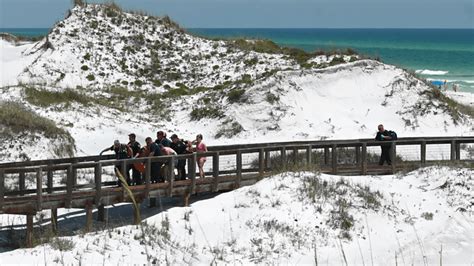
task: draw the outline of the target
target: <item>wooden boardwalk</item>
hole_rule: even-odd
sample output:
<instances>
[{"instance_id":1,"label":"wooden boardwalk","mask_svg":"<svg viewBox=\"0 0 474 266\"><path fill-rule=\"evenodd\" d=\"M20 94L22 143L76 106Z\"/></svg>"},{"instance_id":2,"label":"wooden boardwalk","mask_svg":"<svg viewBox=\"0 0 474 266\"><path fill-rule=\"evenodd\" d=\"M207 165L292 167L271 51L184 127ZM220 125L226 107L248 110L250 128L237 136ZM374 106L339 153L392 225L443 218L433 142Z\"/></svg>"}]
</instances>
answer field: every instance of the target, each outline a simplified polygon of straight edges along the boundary
<instances>
[{"instance_id":1,"label":"wooden boardwalk","mask_svg":"<svg viewBox=\"0 0 474 266\"><path fill-rule=\"evenodd\" d=\"M218 146L209 147L209 152L198 155L209 157L208 168L205 178L196 178L196 153L176 156L166 156L119 160L114 160L112 156L90 156L73 158L4 163L0 165L0 213L23 214L27 216L27 247L32 245L33 217L37 212L50 209L53 228L57 223L57 208L84 208L86 212L86 231L90 230L92 223L92 213L94 208L98 208L98 220L106 220L105 206L123 202L129 202L133 200L123 187L117 187L116 182L102 182L105 167L110 169L118 165L123 173L128 165L137 162L145 163L144 185L130 186L134 199L139 202L149 198L152 206L156 197L175 197L182 196L186 205L190 196L205 192L227 191L253 184L265 177L285 169L301 168L316 169L323 173L346 175L391 174L401 170L410 170L432 164L461 163L471 168L474 164L471 157L462 158L461 145L469 145L474 148L474 137L432 137L428 138L405 138L386 143L391 145L391 158L397 158L397 147L408 149L412 153L417 155L415 160L402 160L392 159L392 166L380 166L375 163L373 153L380 154L379 149L373 150L381 144L371 139L325 141L301 141ZM163 162L169 165L165 183L151 183L150 166L152 162ZM176 182L174 169L175 159L187 159L188 179ZM93 176L91 184L78 184L78 171L84 171ZM439 152L439 148L433 151L432 147L445 147L449 156L442 155L441 159L427 160L434 153ZM6 189L5 180L17 182L14 189ZM65 185L55 186L58 175L64 179ZM27 188L27 176L31 177L28 183L35 183L35 188ZM134 216L134 224L141 218Z\"/></svg>"}]
</instances>

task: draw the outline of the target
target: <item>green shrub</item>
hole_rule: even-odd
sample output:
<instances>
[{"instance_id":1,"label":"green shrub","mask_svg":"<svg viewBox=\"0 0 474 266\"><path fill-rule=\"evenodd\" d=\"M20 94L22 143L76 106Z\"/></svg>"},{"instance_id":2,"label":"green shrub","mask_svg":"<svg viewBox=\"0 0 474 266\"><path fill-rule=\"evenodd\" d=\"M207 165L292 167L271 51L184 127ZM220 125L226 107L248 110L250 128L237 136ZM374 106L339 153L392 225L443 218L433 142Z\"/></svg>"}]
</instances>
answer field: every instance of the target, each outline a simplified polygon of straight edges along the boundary
<instances>
[{"instance_id":1,"label":"green shrub","mask_svg":"<svg viewBox=\"0 0 474 266\"><path fill-rule=\"evenodd\" d=\"M92 81L96 80L95 79L95 76L92 74L90 74L86 76L87 80Z\"/></svg>"},{"instance_id":2,"label":"green shrub","mask_svg":"<svg viewBox=\"0 0 474 266\"><path fill-rule=\"evenodd\" d=\"M218 130L215 136L215 138L225 137L229 138L233 137L243 131L244 129L240 123L233 121L235 122L230 123L230 121L226 121L222 127Z\"/></svg>"},{"instance_id":3,"label":"green shrub","mask_svg":"<svg viewBox=\"0 0 474 266\"><path fill-rule=\"evenodd\" d=\"M346 63L343 57L344 56L334 56L330 63L328 64L331 66L337 65L339 64Z\"/></svg>"},{"instance_id":4,"label":"green shrub","mask_svg":"<svg viewBox=\"0 0 474 266\"><path fill-rule=\"evenodd\" d=\"M43 107L47 107L53 105L64 103L76 102L84 105L88 105L93 102L93 98L87 96L83 94L79 93L74 90L70 89L65 89L67 90L57 92L39 89L36 89L32 87L26 87L24 91L25 93L25 99L32 104Z\"/></svg>"},{"instance_id":5,"label":"green shrub","mask_svg":"<svg viewBox=\"0 0 474 266\"><path fill-rule=\"evenodd\" d=\"M227 98L230 103L244 102L247 99L244 97L245 91L244 89L233 89L228 93Z\"/></svg>"},{"instance_id":6,"label":"green shrub","mask_svg":"<svg viewBox=\"0 0 474 266\"><path fill-rule=\"evenodd\" d=\"M90 22L90 28L93 29L97 29L98 27L98 22L95 20L94 20Z\"/></svg>"},{"instance_id":7,"label":"green shrub","mask_svg":"<svg viewBox=\"0 0 474 266\"><path fill-rule=\"evenodd\" d=\"M71 251L74 247L75 245L73 241L68 239L60 238L55 238L49 243L51 247L51 248L55 250L66 251Z\"/></svg>"},{"instance_id":8,"label":"green shrub","mask_svg":"<svg viewBox=\"0 0 474 266\"><path fill-rule=\"evenodd\" d=\"M190 115L191 116L191 120L196 120L198 121L204 118L222 118L224 117L224 113L219 109L215 107L211 107L205 106L207 107L200 107L202 108L197 107L193 109Z\"/></svg>"},{"instance_id":9,"label":"green shrub","mask_svg":"<svg viewBox=\"0 0 474 266\"><path fill-rule=\"evenodd\" d=\"M143 81L139 80L135 80L134 84L139 87L143 85Z\"/></svg>"},{"instance_id":10,"label":"green shrub","mask_svg":"<svg viewBox=\"0 0 474 266\"><path fill-rule=\"evenodd\" d=\"M90 60L91 56L91 54L89 53L85 53L87 54L82 57L86 60Z\"/></svg>"},{"instance_id":11,"label":"green shrub","mask_svg":"<svg viewBox=\"0 0 474 266\"><path fill-rule=\"evenodd\" d=\"M249 59L244 61L244 64L247 66L253 66L257 64L258 63L258 59L259 58L255 57L251 59Z\"/></svg>"},{"instance_id":12,"label":"green shrub","mask_svg":"<svg viewBox=\"0 0 474 266\"><path fill-rule=\"evenodd\" d=\"M89 70L88 66L87 65L83 65L82 67L81 65L81 70L85 71Z\"/></svg>"},{"instance_id":13,"label":"green shrub","mask_svg":"<svg viewBox=\"0 0 474 266\"><path fill-rule=\"evenodd\" d=\"M269 91L266 95L266 101L270 103L270 104L274 104L276 102L280 100L279 96L276 95L270 92Z\"/></svg>"},{"instance_id":14,"label":"green shrub","mask_svg":"<svg viewBox=\"0 0 474 266\"><path fill-rule=\"evenodd\" d=\"M218 70L219 69L219 65L214 65L213 68L213 70Z\"/></svg>"}]
</instances>

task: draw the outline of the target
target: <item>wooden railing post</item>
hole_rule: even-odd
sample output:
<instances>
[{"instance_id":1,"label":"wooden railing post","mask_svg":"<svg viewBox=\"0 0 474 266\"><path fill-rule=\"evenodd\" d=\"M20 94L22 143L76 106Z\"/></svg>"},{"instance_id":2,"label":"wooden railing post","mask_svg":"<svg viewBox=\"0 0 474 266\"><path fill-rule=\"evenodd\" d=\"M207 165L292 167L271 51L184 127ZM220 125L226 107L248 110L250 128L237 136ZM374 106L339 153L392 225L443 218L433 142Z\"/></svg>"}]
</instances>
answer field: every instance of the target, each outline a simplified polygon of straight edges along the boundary
<instances>
[{"instance_id":1,"label":"wooden railing post","mask_svg":"<svg viewBox=\"0 0 474 266\"><path fill-rule=\"evenodd\" d=\"M126 162L124 161L123 160L120 164L120 171L123 177L123 178L128 185L128 180L126 172L127 166ZM122 184L121 185L122 190L121 201L125 201L127 194L126 189L125 191L125 186L126 185Z\"/></svg>"},{"instance_id":2,"label":"wooden railing post","mask_svg":"<svg viewBox=\"0 0 474 266\"><path fill-rule=\"evenodd\" d=\"M42 176L42 168L38 168L36 172L36 187L37 201L36 199L37 210L40 211L42 210L42 185L43 181Z\"/></svg>"},{"instance_id":3,"label":"wooden railing post","mask_svg":"<svg viewBox=\"0 0 474 266\"><path fill-rule=\"evenodd\" d=\"M66 196L65 205L66 208L71 208L72 197L73 185L73 166L74 165L70 164L67 169L66 177L67 189L66 187L67 192Z\"/></svg>"},{"instance_id":4,"label":"wooden railing post","mask_svg":"<svg viewBox=\"0 0 474 266\"><path fill-rule=\"evenodd\" d=\"M426 142L424 139L421 143L420 148L420 156L421 164L422 166L426 165Z\"/></svg>"},{"instance_id":5,"label":"wooden railing post","mask_svg":"<svg viewBox=\"0 0 474 266\"><path fill-rule=\"evenodd\" d=\"M362 144L361 162L361 173L362 175L366 175L367 173L367 144L368 143L364 142Z\"/></svg>"},{"instance_id":6,"label":"wooden railing post","mask_svg":"<svg viewBox=\"0 0 474 266\"><path fill-rule=\"evenodd\" d=\"M25 193L25 172L20 172L19 175L19 187L20 195L24 195Z\"/></svg>"},{"instance_id":7,"label":"wooden railing post","mask_svg":"<svg viewBox=\"0 0 474 266\"><path fill-rule=\"evenodd\" d=\"M236 168L237 166L236 173L237 177L235 185L236 188L239 188L241 184L242 174L242 155L241 150L237 150L236 157Z\"/></svg>"},{"instance_id":8,"label":"wooden railing post","mask_svg":"<svg viewBox=\"0 0 474 266\"><path fill-rule=\"evenodd\" d=\"M95 166L94 170L94 174L95 188L96 192L94 201L96 206L102 205L101 204L101 198L102 176L102 167L101 163L97 163Z\"/></svg>"},{"instance_id":9,"label":"wooden railing post","mask_svg":"<svg viewBox=\"0 0 474 266\"><path fill-rule=\"evenodd\" d=\"M266 169L270 169L271 167L271 154L269 150L266 150L265 153L265 167Z\"/></svg>"},{"instance_id":10,"label":"wooden railing post","mask_svg":"<svg viewBox=\"0 0 474 266\"><path fill-rule=\"evenodd\" d=\"M216 152L215 156L214 154L213 157L213 179L214 177L212 191L215 192L219 191L218 190L219 172L219 152Z\"/></svg>"},{"instance_id":11,"label":"wooden railing post","mask_svg":"<svg viewBox=\"0 0 474 266\"><path fill-rule=\"evenodd\" d=\"M149 194L151 186L151 160L149 157L146 161L145 172L145 197L149 197Z\"/></svg>"},{"instance_id":12,"label":"wooden railing post","mask_svg":"<svg viewBox=\"0 0 474 266\"><path fill-rule=\"evenodd\" d=\"M312 145L308 145L310 146L307 146L306 151L306 160L307 166L311 166L312 164Z\"/></svg>"},{"instance_id":13,"label":"wooden railing post","mask_svg":"<svg viewBox=\"0 0 474 266\"><path fill-rule=\"evenodd\" d=\"M4 169L0 169L0 213L4 212L3 211L4 196L5 192L4 183L5 176Z\"/></svg>"},{"instance_id":14,"label":"wooden railing post","mask_svg":"<svg viewBox=\"0 0 474 266\"><path fill-rule=\"evenodd\" d=\"M391 165L392 173L395 173L396 169L396 163L397 165L396 158L396 143L397 142L393 141L391 143L390 153Z\"/></svg>"},{"instance_id":15,"label":"wooden railing post","mask_svg":"<svg viewBox=\"0 0 474 266\"><path fill-rule=\"evenodd\" d=\"M53 191L53 170L51 169L52 165L51 162L49 165L48 163L47 178L47 191L50 195Z\"/></svg>"},{"instance_id":16,"label":"wooden railing post","mask_svg":"<svg viewBox=\"0 0 474 266\"><path fill-rule=\"evenodd\" d=\"M194 194L195 193L196 185L196 168L197 158L197 154L198 153L194 152L189 162L189 171L188 173L191 180L190 194Z\"/></svg>"},{"instance_id":17,"label":"wooden railing post","mask_svg":"<svg viewBox=\"0 0 474 266\"><path fill-rule=\"evenodd\" d=\"M456 160L459 160L457 161L461 160L460 147L460 143L456 141L455 147L456 153Z\"/></svg>"},{"instance_id":18,"label":"wooden railing post","mask_svg":"<svg viewBox=\"0 0 474 266\"><path fill-rule=\"evenodd\" d=\"M175 167L175 160L174 156L170 156L172 157L168 159L168 167L169 167L168 171L169 181L169 185L168 189L167 194L169 197L172 197L173 193L172 193L173 191L175 175L174 169Z\"/></svg>"},{"instance_id":19,"label":"wooden railing post","mask_svg":"<svg viewBox=\"0 0 474 266\"><path fill-rule=\"evenodd\" d=\"M287 167L287 160L286 151L286 147L282 146L284 147L281 147L280 152L281 162L281 166L285 168Z\"/></svg>"},{"instance_id":20,"label":"wooden railing post","mask_svg":"<svg viewBox=\"0 0 474 266\"><path fill-rule=\"evenodd\" d=\"M74 167L73 170L73 187L75 188L77 185L77 168ZM72 161L73 165L77 164L78 160L74 160Z\"/></svg>"},{"instance_id":21,"label":"wooden railing post","mask_svg":"<svg viewBox=\"0 0 474 266\"><path fill-rule=\"evenodd\" d=\"M359 165L360 163L360 146L356 145L358 146L355 146L355 150L356 162L355 161L356 165Z\"/></svg>"},{"instance_id":22,"label":"wooden railing post","mask_svg":"<svg viewBox=\"0 0 474 266\"><path fill-rule=\"evenodd\" d=\"M455 161L456 159L456 142L457 141L453 140L451 142L451 150L450 159L451 161Z\"/></svg>"},{"instance_id":23,"label":"wooden railing post","mask_svg":"<svg viewBox=\"0 0 474 266\"><path fill-rule=\"evenodd\" d=\"M331 157L332 172L333 174L337 174L337 145L335 144L333 144L331 149L332 159Z\"/></svg>"},{"instance_id":24,"label":"wooden railing post","mask_svg":"<svg viewBox=\"0 0 474 266\"><path fill-rule=\"evenodd\" d=\"M324 165L328 165L329 163L329 147L324 147Z\"/></svg>"},{"instance_id":25,"label":"wooden railing post","mask_svg":"<svg viewBox=\"0 0 474 266\"><path fill-rule=\"evenodd\" d=\"M299 148L295 147L293 149L293 162L295 166L298 165L298 149Z\"/></svg>"},{"instance_id":26,"label":"wooden railing post","mask_svg":"<svg viewBox=\"0 0 474 266\"><path fill-rule=\"evenodd\" d=\"M259 150L259 171L258 180L260 180L264 177L265 167L265 152L263 148L262 148L260 149Z\"/></svg>"}]
</instances>

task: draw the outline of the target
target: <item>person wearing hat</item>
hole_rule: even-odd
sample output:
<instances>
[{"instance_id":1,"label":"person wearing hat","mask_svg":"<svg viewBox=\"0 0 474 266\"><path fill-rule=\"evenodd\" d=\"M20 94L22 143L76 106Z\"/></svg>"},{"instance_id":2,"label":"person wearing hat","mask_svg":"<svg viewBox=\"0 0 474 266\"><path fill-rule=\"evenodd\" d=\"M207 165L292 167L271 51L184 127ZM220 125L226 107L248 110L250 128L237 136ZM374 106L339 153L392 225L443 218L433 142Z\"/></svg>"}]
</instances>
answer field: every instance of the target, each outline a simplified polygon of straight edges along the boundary
<instances>
[{"instance_id":1,"label":"person wearing hat","mask_svg":"<svg viewBox=\"0 0 474 266\"><path fill-rule=\"evenodd\" d=\"M106 148L99 153L101 157L103 153L107 151L114 151L115 153L115 159L118 160L126 159L131 158L132 154L133 153L131 149L128 145L120 143L119 140L115 140L113 145L111 147L107 148ZM130 176L127 170L124 176L124 173L121 174L126 178L126 180L129 185L131 184ZM120 169L120 163L118 163L117 165L116 163L115 171L121 171L116 169ZM118 185L120 186L121 185L120 181L118 181Z\"/></svg>"},{"instance_id":2,"label":"person wearing hat","mask_svg":"<svg viewBox=\"0 0 474 266\"><path fill-rule=\"evenodd\" d=\"M183 139L179 139L177 135L174 133L171 137L172 144L171 142L170 147L178 154L184 154L188 153L189 146L190 146L188 141L184 141ZM176 177L180 180L185 180L186 178L186 168L185 170L186 164L186 159L178 159L177 162L176 167L178 171L178 177Z\"/></svg>"},{"instance_id":3,"label":"person wearing hat","mask_svg":"<svg viewBox=\"0 0 474 266\"><path fill-rule=\"evenodd\" d=\"M131 148L132 152L132 156L133 158L137 158L140 154L141 150L141 146L140 145L136 140L136 134L132 133L128 135L129 137L129 141L128 146ZM127 172L129 172L131 168L132 170L132 180L134 185L141 185L142 183L142 176L140 171L132 164L127 167Z\"/></svg>"}]
</instances>

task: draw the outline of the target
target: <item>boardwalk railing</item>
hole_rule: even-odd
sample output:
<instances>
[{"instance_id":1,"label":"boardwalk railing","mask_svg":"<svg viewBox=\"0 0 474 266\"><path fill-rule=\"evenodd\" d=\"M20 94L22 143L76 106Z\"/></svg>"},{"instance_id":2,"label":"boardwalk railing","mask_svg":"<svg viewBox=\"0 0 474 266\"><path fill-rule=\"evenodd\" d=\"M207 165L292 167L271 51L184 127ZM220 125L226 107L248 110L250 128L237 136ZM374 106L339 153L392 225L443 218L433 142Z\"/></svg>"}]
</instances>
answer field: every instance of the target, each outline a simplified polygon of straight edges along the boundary
<instances>
[{"instance_id":1,"label":"boardwalk railing","mask_svg":"<svg viewBox=\"0 0 474 266\"><path fill-rule=\"evenodd\" d=\"M391 146L392 165L383 167L377 164L380 142L369 139L322 141L301 141L236 145L213 146L205 153L118 160L114 160L112 155L104 156L89 156L63 159L41 160L26 162L14 162L0 164L0 213L27 214L27 245L31 245L32 223L33 216L36 212L48 209L52 211L52 225L56 225L57 208L86 208L86 230L90 229L93 208L98 208L98 220L106 220L105 206L121 202L130 202L131 198L122 187L118 187L113 177L113 172L115 167L124 174L132 163L144 163L146 171L143 175L143 185L130 186L134 199L140 202L147 198L152 206L156 197L183 196L186 202L190 195L202 192L215 192L235 189L239 187L253 184L278 169L285 169L286 165L295 163L316 168L321 172L337 174L386 174L393 173L400 169L412 169L426 165L443 162L462 162L472 167L473 163L474 137L432 137L428 138L405 138L394 141L382 142ZM165 169L166 183L152 183L151 169L154 162L168 165ZM175 180L175 160L187 160L187 180ZM205 178L197 178L196 163L198 157L207 157Z\"/></svg>"}]
</instances>

